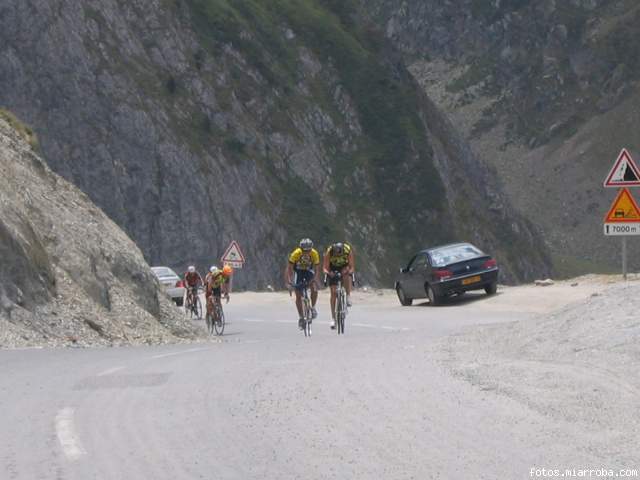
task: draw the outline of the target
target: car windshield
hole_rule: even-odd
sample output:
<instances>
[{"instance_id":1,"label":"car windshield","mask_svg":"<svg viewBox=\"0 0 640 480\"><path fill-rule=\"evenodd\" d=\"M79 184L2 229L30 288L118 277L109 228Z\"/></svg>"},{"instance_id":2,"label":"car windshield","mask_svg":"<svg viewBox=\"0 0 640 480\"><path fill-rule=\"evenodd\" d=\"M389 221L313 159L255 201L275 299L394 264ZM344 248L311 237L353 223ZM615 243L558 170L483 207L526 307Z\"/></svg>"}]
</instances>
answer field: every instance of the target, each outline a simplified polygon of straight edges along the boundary
<instances>
[{"instance_id":1,"label":"car windshield","mask_svg":"<svg viewBox=\"0 0 640 480\"><path fill-rule=\"evenodd\" d=\"M439 267L467 260L475 257L485 255L481 251L472 245L467 244L444 247L430 252L430 256L434 267Z\"/></svg>"},{"instance_id":2,"label":"car windshield","mask_svg":"<svg viewBox=\"0 0 640 480\"><path fill-rule=\"evenodd\" d=\"M158 277L169 276L176 276L176 274L170 269L166 267L155 267L151 269Z\"/></svg>"}]
</instances>

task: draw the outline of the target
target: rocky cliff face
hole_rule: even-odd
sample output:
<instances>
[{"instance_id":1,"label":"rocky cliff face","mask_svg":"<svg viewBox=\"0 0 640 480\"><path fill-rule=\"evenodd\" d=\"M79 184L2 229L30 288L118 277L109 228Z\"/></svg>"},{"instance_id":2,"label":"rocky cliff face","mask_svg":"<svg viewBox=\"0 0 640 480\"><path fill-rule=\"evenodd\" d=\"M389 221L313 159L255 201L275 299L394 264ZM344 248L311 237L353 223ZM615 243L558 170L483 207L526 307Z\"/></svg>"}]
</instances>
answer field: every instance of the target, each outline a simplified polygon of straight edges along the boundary
<instances>
[{"instance_id":1,"label":"rocky cliff face","mask_svg":"<svg viewBox=\"0 0 640 480\"><path fill-rule=\"evenodd\" d=\"M451 2L407 0L402 1L374 0L367 3L369 10L387 36L402 50L416 78L436 104L446 112L479 156L493 165L503 181L511 204L541 229L553 254L556 271L568 275L592 271L614 270L618 263L619 242L603 237L601 223L614 195L600 186L622 146L640 154L640 147L633 127L639 94L640 62L637 24L640 13L639 4L633 0L509 1L492 2L471 0ZM640 268L640 262L633 260L633 268Z\"/></svg>"},{"instance_id":2,"label":"rocky cliff face","mask_svg":"<svg viewBox=\"0 0 640 480\"><path fill-rule=\"evenodd\" d=\"M230 240L237 239L248 257L246 269L236 277L236 286L261 287L279 281L287 252L304 236L311 236L321 248L336 239L346 239L355 245L364 282L389 283L395 269L417 248L451 240L469 239L498 254L507 280L515 281L546 273L549 264L544 247L530 226L511 211L490 171L477 159L413 81L396 51L360 16L354 2L182 0L87 1L71 0L12 0L0 8L0 103L19 113L38 131L42 152L54 170L77 185L137 242L150 263L184 268L189 262L204 267L217 260Z\"/></svg>"},{"instance_id":3,"label":"rocky cliff face","mask_svg":"<svg viewBox=\"0 0 640 480\"><path fill-rule=\"evenodd\" d=\"M82 193L68 182L52 172L27 143L0 114L0 259L0 347L43 345L112 345L171 342L197 338L197 334L161 291L157 282L135 244Z\"/></svg>"}]
</instances>

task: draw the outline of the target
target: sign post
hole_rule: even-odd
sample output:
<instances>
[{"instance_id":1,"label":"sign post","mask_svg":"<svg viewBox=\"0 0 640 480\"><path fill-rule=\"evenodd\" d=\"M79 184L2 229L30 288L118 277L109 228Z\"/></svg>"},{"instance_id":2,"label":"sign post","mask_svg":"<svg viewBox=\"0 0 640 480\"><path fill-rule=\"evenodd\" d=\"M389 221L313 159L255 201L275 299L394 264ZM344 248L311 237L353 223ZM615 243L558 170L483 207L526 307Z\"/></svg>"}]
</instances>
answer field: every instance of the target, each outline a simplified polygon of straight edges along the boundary
<instances>
[{"instance_id":1,"label":"sign post","mask_svg":"<svg viewBox=\"0 0 640 480\"><path fill-rule=\"evenodd\" d=\"M640 187L640 170L633 160L627 149L623 148L603 184L604 188L620 188L617 196L604 220L604 235L609 236L622 236L622 268L623 278L627 280L627 236L632 235L640 235L640 209L627 187Z\"/></svg>"}]
</instances>

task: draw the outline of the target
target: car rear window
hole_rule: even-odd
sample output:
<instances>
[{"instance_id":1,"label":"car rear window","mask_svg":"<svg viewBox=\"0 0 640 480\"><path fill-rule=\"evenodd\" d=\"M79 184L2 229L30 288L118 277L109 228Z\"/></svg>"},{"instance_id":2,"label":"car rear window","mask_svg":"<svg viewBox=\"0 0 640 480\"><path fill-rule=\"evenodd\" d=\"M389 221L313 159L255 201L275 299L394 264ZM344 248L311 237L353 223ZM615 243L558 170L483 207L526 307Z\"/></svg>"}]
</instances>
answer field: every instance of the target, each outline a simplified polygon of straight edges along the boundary
<instances>
[{"instance_id":1,"label":"car rear window","mask_svg":"<svg viewBox=\"0 0 640 480\"><path fill-rule=\"evenodd\" d=\"M430 252L430 256L435 267L439 267L463 261L480 256L484 255L483 252L472 245L468 244L460 245L445 247Z\"/></svg>"},{"instance_id":2,"label":"car rear window","mask_svg":"<svg viewBox=\"0 0 640 480\"><path fill-rule=\"evenodd\" d=\"M175 276L174 272L168 268L153 268L152 271L158 276Z\"/></svg>"}]
</instances>

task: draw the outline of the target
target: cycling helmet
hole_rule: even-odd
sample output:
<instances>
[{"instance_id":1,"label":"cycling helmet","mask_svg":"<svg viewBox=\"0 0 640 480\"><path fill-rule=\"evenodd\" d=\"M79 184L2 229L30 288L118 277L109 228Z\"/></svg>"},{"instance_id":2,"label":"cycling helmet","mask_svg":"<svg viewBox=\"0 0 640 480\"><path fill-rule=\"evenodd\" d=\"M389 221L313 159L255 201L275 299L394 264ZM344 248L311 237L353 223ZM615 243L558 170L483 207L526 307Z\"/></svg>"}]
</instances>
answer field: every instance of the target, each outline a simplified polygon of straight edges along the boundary
<instances>
[{"instance_id":1,"label":"cycling helmet","mask_svg":"<svg viewBox=\"0 0 640 480\"><path fill-rule=\"evenodd\" d=\"M313 244L312 240L308 238L305 238L301 240L299 245L302 250L307 251L311 250L313 248Z\"/></svg>"},{"instance_id":2,"label":"cycling helmet","mask_svg":"<svg viewBox=\"0 0 640 480\"><path fill-rule=\"evenodd\" d=\"M189 266L188 268L188 272L190 273L194 273L196 271L195 266Z\"/></svg>"},{"instance_id":3,"label":"cycling helmet","mask_svg":"<svg viewBox=\"0 0 640 480\"><path fill-rule=\"evenodd\" d=\"M225 265L222 270L224 276L228 276L232 275L233 271L232 267L228 265Z\"/></svg>"},{"instance_id":4,"label":"cycling helmet","mask_svg":"<svg viewBox=\"0 0 640 480\"><path fill-rule=\"evenodd\" d=\"M214 265L210 267L210 272L212 273L216 273L218 271L218 267Z\"/></svg>"},{"instance_id":5,"label":"cycling helmet","mask_svg":"<svg viewBox=\"0 0 640 480\"><path fill-rule=\"evenodd\" d=\"M340 242L336 243L335 242L332 246L332 251L334 255L342 255L344 251L344 244Z\"/></svg>"}]
</instances>

